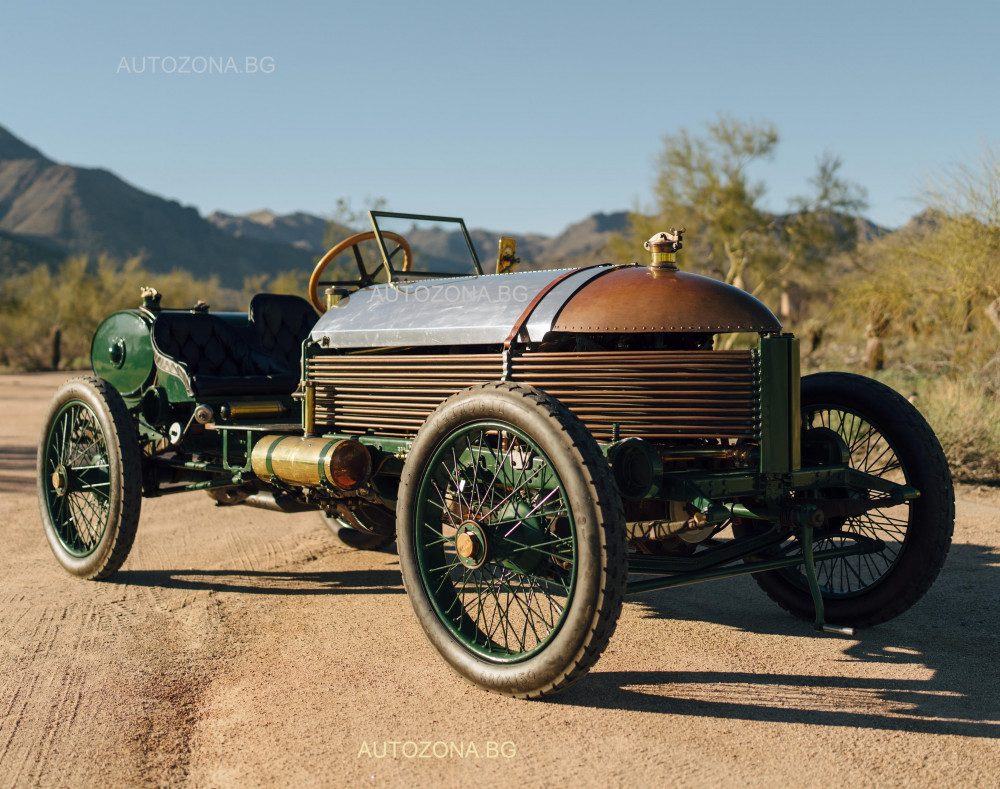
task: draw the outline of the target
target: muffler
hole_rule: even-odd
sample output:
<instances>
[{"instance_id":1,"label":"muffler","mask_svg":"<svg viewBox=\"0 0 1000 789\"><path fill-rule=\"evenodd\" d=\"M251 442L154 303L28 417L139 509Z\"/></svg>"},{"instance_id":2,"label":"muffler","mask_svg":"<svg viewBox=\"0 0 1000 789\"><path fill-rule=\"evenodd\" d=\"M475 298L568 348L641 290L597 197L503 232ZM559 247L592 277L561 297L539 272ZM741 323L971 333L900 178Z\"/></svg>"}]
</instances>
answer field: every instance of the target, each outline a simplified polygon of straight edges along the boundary
<instances>
[{"instance_id":1,"label":"muffler","mask_svg":"<svg viewBox=\"0 0 1000 789\"><path fill-rule=\"evenodd\" d=\"M346 491L354 490L365 484L371 476L372 458L367 446L354 439L303 438L298 435L265 435L254 446L251 453L251 466L254 473L263 481L275 481L299 487L331 487Z\"/></svg>"}]
</instances>

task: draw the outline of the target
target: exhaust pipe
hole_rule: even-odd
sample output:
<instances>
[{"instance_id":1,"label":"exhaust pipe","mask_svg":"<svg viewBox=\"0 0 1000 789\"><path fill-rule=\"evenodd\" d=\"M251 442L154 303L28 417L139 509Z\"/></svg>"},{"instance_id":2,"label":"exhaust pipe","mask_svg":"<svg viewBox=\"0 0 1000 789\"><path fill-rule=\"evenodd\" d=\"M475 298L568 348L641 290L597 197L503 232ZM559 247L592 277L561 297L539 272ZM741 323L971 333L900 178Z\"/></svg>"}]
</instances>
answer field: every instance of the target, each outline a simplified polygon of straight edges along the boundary
<instances>
[{"instance_id":1,"label":"exhaust pipe","mask_svg":"<svg viewBox=\"0 0 1000 789\"><path fill-rule=\"evenodd\" d=\"M316 506L303 503L285 496L276 497L274 493L267 491L261 491L248 496L241 504L268 510L285 513L295 513L319 510Z\"/></svg>"},{"instance_id":2,"label":"exhaust pipe","mask_svg":"<svg viewBox=\"0 0 1000 789\"><path fill-rule=\"evenodd\" d=\"M209 490L209 495L217 502L217 506L228 507L245 505L257 508L286 513L316 511L319 507L298 501L291 497L280 493L276 495L269 491L259 491L251 493L244 489L234 487Z\"/></svg>"}]
</instances>

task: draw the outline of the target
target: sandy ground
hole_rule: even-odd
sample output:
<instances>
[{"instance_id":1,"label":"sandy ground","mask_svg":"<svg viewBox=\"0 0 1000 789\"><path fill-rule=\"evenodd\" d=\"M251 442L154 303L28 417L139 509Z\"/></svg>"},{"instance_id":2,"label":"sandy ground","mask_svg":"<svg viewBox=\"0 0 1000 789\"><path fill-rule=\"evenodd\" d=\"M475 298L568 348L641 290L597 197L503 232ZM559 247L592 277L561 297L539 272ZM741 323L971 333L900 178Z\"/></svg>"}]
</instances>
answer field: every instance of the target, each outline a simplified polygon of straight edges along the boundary
<instances>
[{"instance_id":1,"label":"sandy ground","mask_svg":"<svg viewBox=\"0 0 1000 789\"><path fill-rule=\"evenodd\" d=\"M41 530L34 483L36 443L47 402L65 375L0 375L0 786L454 786L501 779L512 785L633 786L996 786L1000 780L997 589L1000 572L1000 491L960 490L955 543L937 585L914 610L857 638L817 635L776 608L747 577L630 598L609 649L588 677L552 701L522 702L480 692L451 673L425 640L402 590L395 553L354 553L334 541L314 514L288 516L246 508L216 509L203 493L145 501L139 535L124 569L107 582L83 582L66 574L53 559Z\"/></svg>"}]
</instances>

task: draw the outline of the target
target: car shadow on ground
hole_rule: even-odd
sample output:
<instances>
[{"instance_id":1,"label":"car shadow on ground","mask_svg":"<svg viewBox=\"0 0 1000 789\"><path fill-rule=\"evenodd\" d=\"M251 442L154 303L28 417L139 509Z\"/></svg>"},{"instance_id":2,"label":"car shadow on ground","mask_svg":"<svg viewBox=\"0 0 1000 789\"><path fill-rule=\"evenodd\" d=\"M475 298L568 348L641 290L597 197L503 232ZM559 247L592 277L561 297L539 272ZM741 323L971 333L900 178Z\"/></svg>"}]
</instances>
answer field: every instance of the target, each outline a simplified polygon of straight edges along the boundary
<instances>
[{"instance_id":1,"label":"car shadow on ground","mask_svg":"<svg viewBox=\"0 0 1000 789\"><path fill-rule=\"evenodd\" d=\"M980 690L974 679L949 672L927 680L903 681L880 679L727 672L685 672L653 671L595 674L551 702L556 704L742 721L837 726L865 729L964 736L994 739L1000 737L1000 716L976 715L968 709L971 694ZM887 712L865 711L864 706L887 708Z\"/></svg>"},{"instance_id":2,"label":"car shadow on ground","mask_svg":"<svg viewBox=\"0 0 1000 789\"><path fill-rule=\"evenodd\" d=\"M708 622L743 631L792 638L843 638L842 661L850 667L841 676L831 675L829 662L815 673L759 673L751 671L682 671L600 672L600 668L551 702L558 704L760 722L797 723L1000 739L1000 690L994 678L995 657L1000 648L1000 623L994 600L1000 566L1000 554L988 546L953 545L946 566L925 599L901 617L849 637L815 634L810 624L792 618L763 595L748 577L635 597L645 617ZM670 647L668 642L646 664L670 664ZM903 675L924 674L920 679L898 678Z\"/></svg>"},{"instance_id":3,"label":"car shadow on ground","mask_svg":"<svg viewBox=\"0 0 1000 789\"><path fill-rule=\"evenodd\" d=\"M204 590L208 591L282 596L291 595L301 596L331 594L400 594L404 592L398 570L357 570L308 572L286 571L206 570L185 569L181 570L120 570L105 583L183 590Z\"/></svg>"}]
</instances>

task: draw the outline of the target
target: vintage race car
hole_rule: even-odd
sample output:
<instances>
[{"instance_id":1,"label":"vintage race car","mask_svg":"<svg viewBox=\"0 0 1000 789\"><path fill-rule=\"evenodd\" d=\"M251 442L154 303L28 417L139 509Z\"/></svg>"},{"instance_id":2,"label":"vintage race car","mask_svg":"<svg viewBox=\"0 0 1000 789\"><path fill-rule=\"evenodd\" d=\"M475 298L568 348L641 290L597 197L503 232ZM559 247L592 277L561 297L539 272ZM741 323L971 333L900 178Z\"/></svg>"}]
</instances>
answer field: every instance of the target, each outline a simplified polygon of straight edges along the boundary
<instances>
[{"instance_id":1,"label":"vintage race car","mask_svg":"<svg viewBox=\"0 0 1000 789\"><path fill-rule=\"evenodd\" d=\"M142 498L205 490L236 517L245 505L287 512L317 511L338 538L358 549L378 549L396 540L406 593L429 640L452 669L481 688L524 698L559 692L591 669L613 634L625 595L750 573L773 601L821 629L849 633L901 614L926 593L942 566L953 531L954 497L948 467L935 435L908 401L876 381L840 372L799 377L798 343L762 303L739 289L676 268L682 232L659 233L646 243L649 263L513 272L515 241L501 238L496 273L483 272L483 257L460 219L372 211L372 232L352 236L326 253L312 275L309 297L258 294L245 314L162 308L158 292L145 290L141 307L112 314L97 328L92 345L93 376L71 379L57 391L47 417L38 456L38 496L46 535L61 565L83 578L105 579L121 567L135 538ZM740 332L758 336L751 350L717 350L720 336Z\"/></svg>"}]
</instances>

